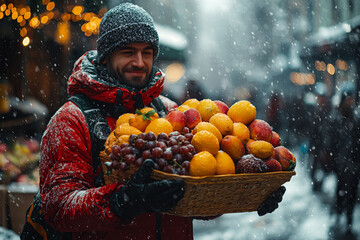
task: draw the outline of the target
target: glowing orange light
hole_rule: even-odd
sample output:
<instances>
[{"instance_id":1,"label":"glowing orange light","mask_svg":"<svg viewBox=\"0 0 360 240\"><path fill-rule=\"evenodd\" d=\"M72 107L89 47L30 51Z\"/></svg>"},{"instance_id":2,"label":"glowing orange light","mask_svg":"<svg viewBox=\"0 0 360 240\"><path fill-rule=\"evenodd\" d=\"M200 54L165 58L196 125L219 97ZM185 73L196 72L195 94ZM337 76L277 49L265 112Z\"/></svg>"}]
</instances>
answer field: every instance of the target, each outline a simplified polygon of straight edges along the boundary
<instances>
[{"instance_id":1,"label":"glowing orange light","mask_svg":"<svg viewBox=\"0 0 360 240\"><path fill-rule=\"evenodd\" d=\"M330 75L334 75L335 73L335 67L331 64L329 63L327 66L327 71Z\"/></svg>"},{"instance_id":2,"label":"glowing orange light","mask_svg":"<svg viewBox=\"0 0 360 240\"><path fill-rule=\"evenodd\" d=\"M49 11L53 10L55 7L55 3L54 2L50 2L46 5L46 9Z\"/></svg>"},{"instance_id":3,"label":"glowing orange light","mask_svg":"<svg viewBox=\"0 0 360 240\"><path fill-rule=\"evenodd\" d=\"M84 9L84 7L82 6L76 6L72 9L72 13L76 15L79 15L83 13Z\"/></svg>"}]
</instances>

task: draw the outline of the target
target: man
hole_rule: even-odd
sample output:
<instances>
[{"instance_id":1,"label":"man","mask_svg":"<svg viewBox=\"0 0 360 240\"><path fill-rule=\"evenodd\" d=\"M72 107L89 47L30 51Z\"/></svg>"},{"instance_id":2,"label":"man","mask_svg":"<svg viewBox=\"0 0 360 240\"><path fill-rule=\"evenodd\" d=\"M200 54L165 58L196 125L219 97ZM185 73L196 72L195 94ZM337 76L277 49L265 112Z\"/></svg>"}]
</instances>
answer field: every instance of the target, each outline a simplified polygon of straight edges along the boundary
<instances>
[{"instance_id":1,"label":"man","mask_svg":"<svg viewBox=\"0 0 360 240\"><path fill-rule=\"evenodd\" d=\"M84 239L193 239L192 218L168 215L161 213L171 209L184 195L184 183L180 180L150 181L149 177L155 163L148 159L126 184L115 183L104 186L102 175L102 169L98 159L99 145L103 148L106 137L115 126L116 120L121 114L146 106L150 106L156 109L160 116L165 116L167 110L177 105L159 95L163 88L164 77L161 71L152 65L159 52L159 38L150 15L140 7L126 2L110 10L105 14L100 24L97 51L88 51L76 63L68 82L69 101L64 104L52 118L42 138L40 172L40 201L45 223L44 231L38 231L41 236L50 229L50 235L61 238ZM259 210L261 214L274 211L284 191L278 191L273 202L269 201ZM35 208L30 208L27 215L29 223L34 229L37 225L32 217ZM98 112L100 116L88 120L87 116L92 112ZM24 227L23 240L32 234ZM78 106L85 106L85 111ZM87 108L88 104L94 108ZM102 117L107 120L102 122Z\"/></svg>"}]
</instances>

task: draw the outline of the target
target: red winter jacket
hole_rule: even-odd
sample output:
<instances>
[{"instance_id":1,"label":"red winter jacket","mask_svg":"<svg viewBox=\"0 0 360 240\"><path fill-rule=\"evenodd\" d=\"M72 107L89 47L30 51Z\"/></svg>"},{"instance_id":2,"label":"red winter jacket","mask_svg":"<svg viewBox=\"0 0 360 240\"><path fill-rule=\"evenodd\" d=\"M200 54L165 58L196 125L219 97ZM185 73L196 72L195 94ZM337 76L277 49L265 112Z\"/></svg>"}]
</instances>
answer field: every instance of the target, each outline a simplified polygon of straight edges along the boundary
<instances>
[{"instance_id":1,"label":"red winter jacket","mask_svg":"<svg viewBox=\"0 0 360 240\"><path fill-rule=\"evenodd\" d=\"M41 149L40 178L40 189L43 210L46 221L56 229L63 232L72 232L73 239L156 239L156 214L143 214L134 218L131 223L124 221L116 216L109 208L109 199L112 193L123 186L116 183L95 188L92 160L90 135L84 116L78 107L73 102L67 102L58 110L49 123L42 139ZM90 51L82 56L76 63L68 84L70 96L76 93L84 93L90 98L116 104L122 103L116 91L122 90L122 97L137 94L142 94L143 102L147 101L146 94L158 97L161 91L164 78L160 71L156 73L151 85L139 92L133 92L110 83L106 80L100 79L97 73L103 68L96 63L96 51ZM162 239L193 239L192 219L167 215L161 215ZM115 128L116 118L106 117L111 130Z\"/></svg>"}]
</instances>

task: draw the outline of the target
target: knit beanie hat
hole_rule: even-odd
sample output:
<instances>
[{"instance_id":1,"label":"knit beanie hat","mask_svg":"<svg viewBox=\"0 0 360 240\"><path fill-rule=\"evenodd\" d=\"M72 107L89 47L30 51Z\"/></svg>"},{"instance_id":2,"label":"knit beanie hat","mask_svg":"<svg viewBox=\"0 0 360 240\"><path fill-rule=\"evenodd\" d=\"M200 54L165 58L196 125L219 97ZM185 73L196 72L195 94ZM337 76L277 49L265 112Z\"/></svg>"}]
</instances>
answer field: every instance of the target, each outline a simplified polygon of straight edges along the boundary
<instances>
[{"instance_id":1,"label":"knit beanie hat","mask_svg":"<svg viewBox=\"0 0 360 240\"><path fill-rule=\"evenodd\" d=\"M154 22L152 18L142 7L129 3L123 3L109 10L103 17L99 27L99 37L97 41L97 48L100 64L105 58L108 55L118 48L130 43L134 43L143 42L151 44L154 50L154 59L157 59L159 48L159 39L158 34L154 26Z\"/></svg>"}]
</instances>

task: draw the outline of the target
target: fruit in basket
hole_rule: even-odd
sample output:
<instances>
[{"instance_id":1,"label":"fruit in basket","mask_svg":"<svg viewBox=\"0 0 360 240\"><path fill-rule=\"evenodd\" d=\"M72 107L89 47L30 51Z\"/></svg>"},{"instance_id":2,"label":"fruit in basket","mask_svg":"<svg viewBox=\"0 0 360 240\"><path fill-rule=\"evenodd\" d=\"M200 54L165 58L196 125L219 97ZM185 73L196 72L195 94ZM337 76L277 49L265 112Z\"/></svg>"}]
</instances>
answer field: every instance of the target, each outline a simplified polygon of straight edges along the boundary
<instances>
[{"instance_id":1,"label":"fruit in basket","mask_svg":"<svg viewBox=\"0 0 360 240\"><path fill-rule=\"evenodd\" d=\"M265 121L260 119L254 119L249 126L250 133L250 137L255 140L263 140L269 142L271 141L272 137L272 129L270 125Z\"/></svg>"},{"instance_id":2,"label":"fruit in basket","mask_svg":"<svg viewBox=\"0 0 360 240\"><path fill-rule=\"evenodd\" d=\"M205 130L206 130L214 134L217 138L220 144L222 140L222 135L218 128L217 128L212 124L208 122L201 122L196 125L196 126L193 130L193 134L195 134L200 131Z\"/></svg>"},{"instance_id":3,"label":"fruit in basket","mask_svg":"<svg viewBox=\"0 0 360 240\"><path fill-rule=\"evenodd\" d=\"M232 135L237 137L241 140L243 144L245 144L249 141L250 137L250 132L248 128L245 124L239 122L235 122L234 124L233 122L233 130Z\"/></svg>"},{"instance_id":4,"label":"fruit in basket","mask_svg":"<svg viewBox=\"0 0 360 240\"><path fill-rule=\"evenodd\" d=\"M191 109L187 109L184 113L185 117L185 123L186 127L190 128L191 129L195 128L196 125L202 121L201 115L200 115L199 111L193 108L189 108Z\"/></svg>"},{"instance_id":5,"label":"fruit in basket","mask_svg":"<svg viewBox=\"0 0 360 240\"><path fill-rule=\"evenodd\" d=\"M122 135L123 135L140 134L141 132L141 131L134 127L124 124L121 125L114 130L114 134L117 138L121 136Z\"/></svg>"},{"instance_id":6,"label":"fruit in basket","mask_svg":"<svg viewBox=\"0 0 360 240\"><path fill-rule=\"evenodd\" d=\"M208 99L204 99L200 101L198 106L197 109L199 112L203 121L209 121L210 118L215 114L220 112L217 106L212 100Z\"/></svg>"},{"instance_id":7,"label":"fruit in basket","mask_svg":"<svg viewBox=\"0 0 360 240\"><path fill-rule=\"evenodd\" d=\"M111 133L108 137L105 143L105 150L107 154L110 154L112 150L111 151L112 146L116 143L117 139L115 136L114 132L111 132Z\"/></svg>"},{"instance_id":8,"label":"fruit in basket","mask_svg":"<svg viewBox=\"0 0 360 240\"><path fill-rule=\"evenodd\" d=\"M218 128L222 135L228 135L232 134L233 128L233 122L229 116L223 113L216 113L209 119L209 123L213 124L214 126Z\"/></svg>"},{"instance_id":9,"label":"fruit in basket","mask_svg":"<svg viewBox=\"0 0 360 240\"><path fill-rule=\"evenodd\" d=\"M240 122L246 125L253 121L255 119L256 115L256 107L246 100L241 100L231 105L227 113L227 115L231 118L233 122Z\"/></svg>"},{"instance_id":10,"label":"fruit in basket","mask_svg":"<svg viewBox=\"0 0 360 240\"><path fill-rule=\"evenodd\" d=\"M202 151L200 152L199 152L194 156L190 162L189 174L192 176L211 176L216 174L217 168L217 162L215 158L210 152L206 151Z\"/></svg>"},{"instance_id":11,"label":"fruit in basket","mask_svg":"<svg viewBox=\"0 0 360 240\"><path fill-rule=\"evenodd\" d=\"M220 150L215 156L216 162L217 160L217 169L216 173L217 175L230 174L235 174L235 165L231 157L225 152Z\"/></svg>"},{"instance_id":12,"label":"fruit in basket","mask_svg":"<svg viewBox=\"0 0 360 240\"><path fill-rule=\"evenodd\" d=\"M195 134L194 135L191 141L191 143L195 148L197 152L206 151L210 152L211 154L216 155L219 149L219 142L216 136L212 133L208 131L204 130L202 131L200 131Z\"/></svg>"},{"instance_id":13,"label":"fruit in basket","mask_svg":"<svg viewBox=\"0 0 360 240\"><path fill-rule=\"evenodd\" d=\"M263 162L267 165L268 169L268 172L281 171L282 171L282 167L280 163L275 159L274 158L270 158L266 160Z\"/></svg>"},{"instance_id":14,"label":"fruit in basket","mask_svg":"<svg viewBox=\"0 0 360 240\"><path fill-rule=\"evenodd\" d=\"M246 154L248 155L245 155L237 162L236 167L236 173L263 173L268 171L268 168L264 162L264 161L258 158L251 154Z\"/></svg>"},{"instance_id":15,"label":"fruit in basket","mask_svg":"<svg viewBox=\"0 0 360 240\"><path fill-rule=\"evenodd\" d=\"M282 170L287 171L293 171L296 165L296 159L292 152L290 150L283 146L279 146L274 148L273 155L272 157L278 161L279 161L282 167Z\"/></svg>"},{"instance_id":16,"label":"fruit in basket","mask_svg":"<svg viewBox=\"0 0 360 240\"><path fill-rule=\"evenodd\" d=\"M222 101L218 100L214 100L214 102L217 106L221 114L222 113L227 114L229 108L227 104Z\"/></svg>"},{"instance_id":17,"label":"fruit in basket","mask_svg":"<svg viewBox=\"0 0 360 240\"><path fill-rule=\"evenodd\" d=\"M117 127L125 123L129 123L129 118L135 115L131 113L124 113L126 114L122 114L117 120L116 123L116 127Z\"/></svg>"},{"instance_id":18,"label":"fruit in basket","mask_svg":"<svg viewBox=\"0 0 360 240\"><path fill-rule=\"evenodd\" d=\"M257 140L253 141L247 145L248 153L252 154L256 157L262 159L266 159L273 155L274 148L273 148L272 144L266 141L262 140Z\"/></svg>"},{"instance_id":19,"label":"fruit in basket","mask_svg":"<svg viewBox=\"0 0 360 240\"><path fill-rule=\"evenodd\" d=\"M184 104L181 105L186 105L190 107L191 108L197 109L197 108L199 104L199 100L195 99L196 98L193 98L189 99L182 103Z\"/></svg>"},{"instance_id":20,"label":"fruit in basket","mask_svg":"<svg viewBox=\"0 0 360 240\"><path fill-rule=\"evenodd\" d=\"M39 142L35 139L28 139L24 141L26 142L25 143L28 148L29 149L31 153L35 153L40 151L40 146Z\"/></svg>"},{"instance_id":21,"label":"fruit in basket","mask_svg":"<svg viewBox=\"0 0 360 240\"><path fill-rule=\"evenodd\" d=\"M169 111L166 116L165 118L170 122L173 127L173 130L176 131L181 131L185 126L185 117L184 113L176 109L172 109L174 110Z\"/></svg>"},{"instance_id":22,"label":"fruit in basket","mask_svg":"<svg viewBox=\"0 0 360 240\"><path fill-rule=\"evenodd\" d=\"M239 138L236 137L231 135L228 135L224 137L221 143L221 150L225 151L228 155L229 154L234 161L238 159L242 156L243 156L245 152L245 148L244 145Z\"/></svg>"},{"instance_id":23,"label":"fruit in basket","mask_svg":"<svg viewBox=\"0 0 360 240\"><path fill-rule=\"evenodd\" d=\"M169 121L164 118L159 118L152 120L145 130L145 133L152 132L156 134L154 135L159 135L160 133L164 133L168 135L172 132L173 132L173 127Z\"/></svg>"},{"instance_id":24,"label":"fruit in basket","mask_svg":"<svg viewBox=\"0 0 360 240\"><path fill-rule=\"evenodd\" d=\"M278 133L274 131L272 131L272 138L270 142L273 146L274 147L280 146L281 144L281 139Z\"/></svg>"},{"instance_id":25,"label":"fruit in basket","mask_svg":"<svg viewBox=\"0 0 360 240\"><path fill-rule=\"evenodd\" d=\"M134 127L141 131L142 132L144 132L146 128L150 123L153 120L158 118L159 117L154 108L146 107L142 109L136 109L136 110L134 115L129 117L129 125Z\"/></svg>"}]
</instances>

